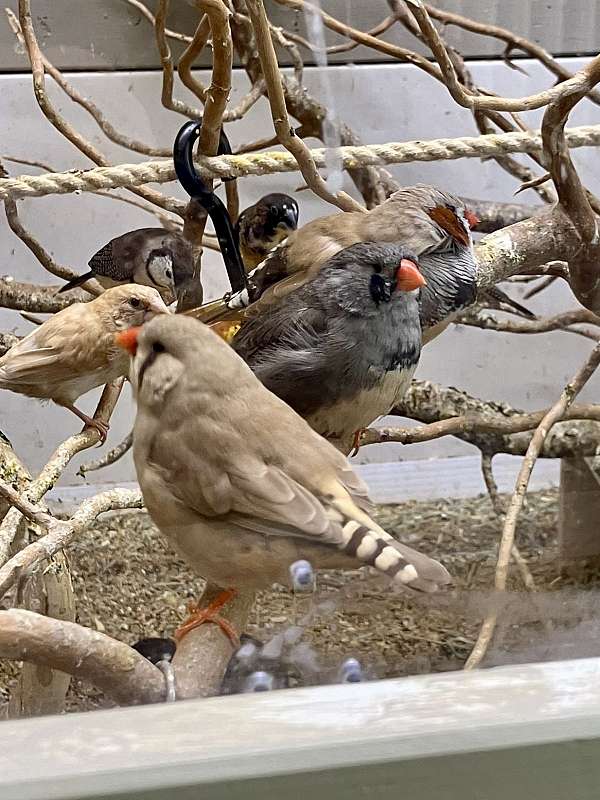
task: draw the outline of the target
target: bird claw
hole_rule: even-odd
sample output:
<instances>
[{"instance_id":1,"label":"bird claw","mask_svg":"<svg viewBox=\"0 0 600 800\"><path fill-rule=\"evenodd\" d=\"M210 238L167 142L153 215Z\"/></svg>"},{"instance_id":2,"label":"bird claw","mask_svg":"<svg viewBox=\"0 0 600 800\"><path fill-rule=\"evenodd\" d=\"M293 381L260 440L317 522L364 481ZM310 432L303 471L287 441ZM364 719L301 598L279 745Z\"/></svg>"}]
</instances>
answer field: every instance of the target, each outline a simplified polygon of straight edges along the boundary
<instances>
[{"instance_id":1,"label":"bird claw","mask_svg":"<svg viewBox=\"0 0 600 800\"><path fill-rule=\"evenodd\" d=\"M361 441L363 434L366 429L365 428L361 428L354 432L352 451L351 449L350 456L351 458L358 454L359 450L361 446Z\"/></svg>"},{"instance_id":2,"label":"bird claw","mask_svg":"<svg viewBox=\"0 0 600 800\"><path fill-rule=\"evenodd\" d=\"M90 422L86 423L85 428L93 428L97 430L99 434L100 438L100 444L104 444L106 441L109 429L109 425L100 420L90 418Z\"/></svg>"},{"instance_id":3,"label":"bird claw","mask_svg":"<svg viewBox=\"0 0 600 800\"><path fill-rule=\"evenodd\" d=\"M234 597L235 591L231 589L221 592L214 601L204 608L193 602L189 604L188 608L190 615L183 624L176 629L174 636L175 640L178 642L187 634L192 630L207 622L211 622L218 625L236 649L240 646L240 639L233 625L227 620L219 615L218 611Z\"/></svg>"}]
</instances>

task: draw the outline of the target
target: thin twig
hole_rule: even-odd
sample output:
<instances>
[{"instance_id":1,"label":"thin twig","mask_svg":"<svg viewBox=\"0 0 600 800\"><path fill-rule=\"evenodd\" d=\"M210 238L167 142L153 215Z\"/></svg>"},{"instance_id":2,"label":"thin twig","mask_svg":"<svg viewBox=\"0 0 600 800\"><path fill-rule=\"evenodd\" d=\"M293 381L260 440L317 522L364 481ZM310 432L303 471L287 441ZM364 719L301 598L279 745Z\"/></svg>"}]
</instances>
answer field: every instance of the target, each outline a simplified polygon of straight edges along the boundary
<instances>
[{"instance_id":1,"label":"thin twig","mask_svg":"<svg viewBox=\"0 0 600 800\"><path fill-rule=\"evenodd\" d=\"M519 50L540 62L562 82L572 77L572 73L552 57L550 53L538 44L509 30L496 25L479 22L470 18L444 10L430 4L425 4L426 9L429 15L446 25L452 25L474 33L499 39L505 42L506 46L504 56L506 60L511 51ZM596 91L590 91L587 96L594 102L600 105L600 94Z\"/></svg>"},{"instance_id":2,"label":"thin twig","mask_svg":"<svg viewBox=\"0 0 600 800\"><path fill-rule=\"evenodd\" d=\"M95 121L108 139L130 150L153 157L170 156L173 148L164 148L154 147L121 133L108 121L100 108L91 100L83 95L66 80L61 71L54 66L42 53L41 58L44 69L71 100L86 110ZM5 9L10 26L22 46L26 46L18 19L10 9Z\"/></svg>"},{"instance_id":3,"label":"thin twig","mask_svg":"<svg viewBox=\"0 0 600 800\"><path fill-rule=\"evenodd\" d=\"M493 474L492 459L492 455L482 452L481 455L481 468L486 488L496 514L500 519L504 519L505 513L505 509L502 501L500 498L497 485ZM535 591L536 588L534 580L525 558L523 556L514 542L511 551L511 555L519 570L525 588L529 591Z\"/></svg>"},{"instance_id":4,"label":"thin twig","mask_svg":"<svg viewBox=\"0 0 600 800\"><path fill-rule=\"evenodd\" d=\"M95 428L85 428L82 432L70 437L57 448L36 479L32 481L24 495L24 499L32 503L38 503L42 498L56 483L73 457L83 450L93 446L100 441L100 432ZM0 566L4 564L8 559L21 517L21 513L16 509L12 509L6 515L0 526ZM95 413L94 418L108 423L118 400L123 384L123 378L105 386Z\"/></svg>"},{"instance_id":5,"label":"thin twig","mask_svg":"<svg viewBox=\"0 0 600 800\"><path fill-rule=\"evenodd\" d=\"M365 209L345 192L338 192L334 195L327 188L326 183L320 175L311 156L309 149L301 139L296 136L288 117L280 73L272 40L269 29L269 24L262 0L248 0L247 4L255 35L264 78L266 82L274 127L280 144L293 155L307 184L317 196L345 211L365 211Z\"/></svg>"},{"instance_id":6,"label":"thin twig","mask_svg":"<svg viewBox=\"0 0 600 800\"><path fill-rule=\"evenodd\" d=\"M537 428L529 445L515 484L515 489L506 514L499 550L495 576L495 588L497 592L504 592L506 588L509 560L515 536L516 525L534 466L548 434L555 423L562 419L578 394L592 376L600 363L600 343L592 351L585 363L566 386L559 399L547 412ZM485 618L476 643L465 665L466 670L476 668L485 656L496 626L498 611L494 608Z\"/></svg>"},{"instance_id":7,"label":"thin twig","mask_svg":"<svg viewBox=\"0 0 600 800\"><path fill-rule=\"evenodd\" d=\"M597 326L600 325L600 318L592 312L585 309L578 309L560 313L551 317L534 320L514 319L500 320L492 314L478 309L469 309L454 320L457 324L476 327L486 330L491 330L499 332L534 335L559 330L574 332L598 342L600 334L585 330L577 329L570 330L569 326L583 323Z\"/></svg>"},{"instance_id":8,"label":"thin twig","mask_svg":"<svg viewBox=\"0 0 600 800\"><path fill-rule=\"evenodd\" d=\"M206 101L207 91L206 87L196 78L192 74L192 69L194 62L198 57L206 45L211 31L210 24L207 15L203 14L198 24L192 40L180 57L177 67L178 74L183 84L203 103Z\"/></svg>"},{"instance_id":9,"label":"thin twig","mask_svg":"<svg viewBox=\"0 0 600 800\"><path fill-rule=\"evenodd\" d=\"M171 0L160 0L154 22L155 38L161 61L162 73L163 78L162 85L161 101L163 106L190 119L202 119L202 109L192 106L180 100L173 98L174 78L174 69L171 51L166 38L166 19L168 15Z\"/></svg>"},{"instance_id":10,"label":"thin twig","mask_svg":"<svg viewBox=\"0 0 600 800\"><path fill-rule=\"evenodd\" d=\"M62 135L97 165L104 166L110 166L110 161L88 140L73 128L52 105L46 91L45 83L44 60L35 33L31 17L30 0L19 0L19 20L32 71L34 93L39 106L47 119ZM157 191L146 187L131 187L130 191L142 197L149 202L169 211L182 215L182 203L174 198L168 198Z\"/></svg>"},{"instance_id":11,"label":"thin twig","mask_svg":"<svg viewBox=\"0 0 600 800\"><path fill-rule=\"evenodd\" d=\"M501 111L525 111L537 109L546 106L565 94L567 81L544 91L520 98L509 98L477 95L464 88L459 82L451 59L444 43L432 22L425 6L421 0L405 0L433 54L440 68L444 78L444 82L454 100L460 105L466 108L473 109Z\"/></svg>"}]
</instances>

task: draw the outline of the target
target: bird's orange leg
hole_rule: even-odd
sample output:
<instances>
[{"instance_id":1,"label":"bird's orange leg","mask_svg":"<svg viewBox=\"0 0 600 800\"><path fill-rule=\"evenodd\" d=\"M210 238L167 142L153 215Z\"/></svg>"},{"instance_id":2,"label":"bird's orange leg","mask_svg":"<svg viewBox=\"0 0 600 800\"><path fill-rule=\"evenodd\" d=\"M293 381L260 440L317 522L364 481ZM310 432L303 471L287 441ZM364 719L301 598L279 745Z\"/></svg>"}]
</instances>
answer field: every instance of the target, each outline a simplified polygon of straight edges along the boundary
<instances>
[{"instance_id":1,"label":"bird's orange leg","mask_svg":"<svg viewBox=\"0 0 600 800\"><path fill-rule=\"evenodd\" d=\"M175 632L174 637L178 642L188 633L192 630L207 622L211 622L218 625L236 648L240 645L239 637L234 627L230 622L219 615L218 611L232 599L236 593L234 589L228 589L221 592L208 606L201 608L198 604L190 603L189 609L190 615Z\"/></svg>"},{"instance_id":2,"label":"bird's orange leg","mask_svg":"<svg viewBox=\"0 0 600 800\"><path fill-rule=\"evenodd\" d=\"M102 442L103 444L106 440L109 428L108 424L100 420L91 417L82 412L73 405L65 405L64 407L68 409L83 421L86 427L92 427L98 430Z\"/></svg>"},{"instance_id":3,"label":"bird's orange leg","mask_svg":"<svg viewBox=\"0 0 600 800\"><path fill-rule=\"evenodd\" d=\"M354 432L353 445L352 449L350 453L350 457L355 456L359 451L361 444L361 440L363 433L368 429L364 428L361 428Z\"/></svg>"}]
</instances>

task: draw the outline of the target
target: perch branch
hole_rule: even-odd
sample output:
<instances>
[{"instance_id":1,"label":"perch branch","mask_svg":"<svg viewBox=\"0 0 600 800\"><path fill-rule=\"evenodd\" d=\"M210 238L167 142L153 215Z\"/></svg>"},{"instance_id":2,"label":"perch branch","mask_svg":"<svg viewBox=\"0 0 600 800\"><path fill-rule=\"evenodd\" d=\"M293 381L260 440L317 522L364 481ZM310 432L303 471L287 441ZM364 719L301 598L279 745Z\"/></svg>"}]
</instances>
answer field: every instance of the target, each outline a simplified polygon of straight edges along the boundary
<instances>
[{"instance_id":1,"label":"perch branch","mask_svg":"<svg viewBox=\"0 0 600 800\"><path fill-rule=\"evenodd\" d=\"M370 428L363 432L360 444L364 445L387 442L398 442L406 445L431 441L446 436L458 436L470 433L491 433L503 436L534 429L541 423L548 411L544 410L525 413L516 413L508 417L496 412L473 413L444 419L421 426L409 428L396 428L390 427ZM562 418L566 420L591 420L600 422L600 405L575 405L566 411Z\"/></svg>"},{"instance_id":2,"label":"perch branch","mask_svg":"<svg viewBox=\"0 0 600 800\"><path fill-rule=\"evenodd\" d=\"M141 492L123 489L114 489L99 494L83 502L68 521L59 520L46 513L23 496L9 499L17 509L45 530L46 534L17 553L0 568L0 598L19 580L25 575L32 573L38 565L66 547L101 514L111 510L142 508ZM9 496L2 487L0 493L4 496ZM36 492L30 489L25 493L29 495Z\"/></svg>"},{"instance_id":3,"label":"perch branch","mask_svg":"<svg viewBox=\"0 0 600 800\"><path fill-rule=\"evenodd\" d=\"M597 56L573 77L561 84L562 92L547 108L542 123L542 139L549 170L558 194L559 206L571 222L581 242L579 250L569 262L571 286L578 300L588 308L600 307L600 271L598 267L600 256L600 236L597 219L590 201L597 207L598 203L583 187L571 158L564 131L570 113L574 107L600 80L600 56Z\"/></svg>"},{"instance_id":4,"label":"perch branch","mask_svg":"<svg viewBox=\"0 0 600 800\"><path fill-rule=\"evenodd\" d=\"M2 276L0 280L0 307L20 311L25 311L33 313L54 313L63 309L75 302L83 300L85 296L80 293L68 298L64 295L55 294L59 286L51 286L47 287L34 284L18 282L9 276Z\"/></svg>"},{"instance_id":5,"label":"perch branch","mask_svg":"<svg viewBox=\"0 0 600 800\"><path fill-rule=\"evenodd\" d=\"M233 47L229 22L229 11L221 0L194 0L194 4L200 12L204 12L208 21L213 45L213 65L210 85L205 94L204 112L198 146L198 152L209 156L217 153L223 122L223 116L231 89L231 77L233 58ZM195 263L193 272L185 287L179 292L177 311L185 311L202 301L203 292L201 277L202 242L207 219L207 211L193 198L187 205L183 233L194 249ZM237 201L237 187L227 189L228 204L234 212ZM212 178L206 181L207 188L212 188Z\"/></svg>"},{"instance_id":6,"label":"perch branch","mask_svg":"<svg viewBox=\"0 0 600 800\"><path fill-rule=\"evenodd\" d=\"M161 702L164 698L165 686L163 674L136 650L101 633L67 621L50 618L30 611L19 609L12 609L0 612L0 658L29 662L60 670L94 685L117 703L127 705Z\"/></svg>"},{"instance_id":7,"label":"perch branch","mask_svg":"<svg viewBox=\"0 0 600 800\"><path fill-rule=\"evenodd\" d=\"M426 381L413 381L409 389L391 413L395 415L412 419L425 423L434 423L454 417L463 417L483 419L501 422L502 418L510 419L524 413L505 403L481 400L456 389L445 387ZM569 420L569 411L565 421L556 424L545 440L541 457L560 458L575 455L594 455L600 435L600 423L592 419ZM490 454L501 453L523 456L526 452L532 437L531 431L508 434L457 428L451 433ZM577 406L578 412L585 417L585 409L592 406ZM427 440L425 433L423 441Z\"/></svg>"},{"instance_id":8,"label":"perch branch","mask_svg":"<svg viewBox=\"0 0 600 800\"><path fill-rule=\"evenodd\" d=\"M175 675L178 699L185 699L200 696L204 697L218 694L225 671L233 652L233 645L217 624L205 624L191 631L181 639L173 659L173 667ZM253 593L238 591L235 597L219 612L240 634L244 631L255 597ZM223 590L208 583L199 602L201 608L209 603Z\"/></svg>"}]
</instances>

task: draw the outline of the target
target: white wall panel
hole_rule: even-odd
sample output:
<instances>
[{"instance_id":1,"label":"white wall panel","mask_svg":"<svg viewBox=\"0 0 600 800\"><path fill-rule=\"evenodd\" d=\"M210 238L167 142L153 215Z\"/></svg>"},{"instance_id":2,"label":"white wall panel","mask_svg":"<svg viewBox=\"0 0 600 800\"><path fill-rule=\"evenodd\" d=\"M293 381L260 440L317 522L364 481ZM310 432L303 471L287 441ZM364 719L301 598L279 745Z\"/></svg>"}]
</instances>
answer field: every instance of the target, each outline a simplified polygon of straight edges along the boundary
<instances>
[{"instance_id":1,"label":"white wall panel","mask_svg":"<svg viewBox=\"0 0 600 800\"><path fill-rule=\"evenodd\" d=\"M531 410L550 404L590 348L589 341L567 334L518 337L458 328L447 332L424 352L417 376L463 388L481 396L505 400ZM340 115L368 142L473 134L473 126L467 111L456 107L441 86L411 67L400 65L367 65L334 68L327 73ZM59 261L83 271L91 254L110 238L132 228L153 224L152 217L126 204L88 194L24 200L19 203L22 220ZM156 72L115 73L74 74L68 77L84 93L100 103L108 117L119 129L153 144L169 145L183 119L160 108L160 77ZM45 121L34 102L29 75L6 75L0 79L1 154L42 160L58 170L91 165ZM80 424L68 411L0 392L0 429L6 433L32 469L40 467L53 448ZM402 165L392 170L403 184L428 181L464 195L510 201L516 183L492 162L462 161ZM528 78L494 61L473 65L479 81L492 90L517 97L552 83L541 66L527 62ZM0 274L11 274L17 279L54 283L1 219L0 224ZM407 447L389 445L362 451L363 461L472 454L473 448L451 439L432 444ZM116 162L141 160L136 156L108 142L85 113L57 91L49 81L49 95L68 119ZM269 190L294 190L301 182L298 173L240 180L242 203L247 205ZM271 131L266 103L261 101L243 121L227 127L234 145L262 136ZM535 311L544 314L576 305L567 287L558 286L530 303ZM576 151L576 160L590 188L600 192L600 174L597 152L590 148ZM225 289L224 273L218 254L208 253L205 266L206 286L209 297ZM123 402L115 416L109 442L116 443L131 426L131 407ZM298 194L303 222L332 210L306 193ZM28 331L31 327L14 312L4 311L0 313L0 330ZM599 122L598 107L586 103L578 105L572 124L590 124ZM125 459L111 470L97 475L102 481L132 479L131 463ZM322 73L312 68L306 72L306 87L320 95ZM236 71L233 103L248 86L245 76ZM592 382L581 399L597 399L599 380ZM93 409L95 398L90 395L80 403L86 411ZM8 163L12 175L33 170ZM568 68L577 69L584 61L567 58ZM521 194L522 202L536 202L533 192ZM539 122L539 113L529 115L532 126ZM164 189L180 195L176 183ZM64 480L75 481L73 469Z\"/></svg>"}]
</instances>

